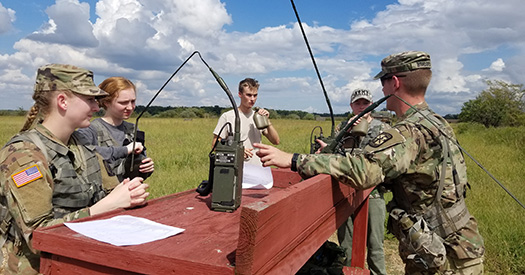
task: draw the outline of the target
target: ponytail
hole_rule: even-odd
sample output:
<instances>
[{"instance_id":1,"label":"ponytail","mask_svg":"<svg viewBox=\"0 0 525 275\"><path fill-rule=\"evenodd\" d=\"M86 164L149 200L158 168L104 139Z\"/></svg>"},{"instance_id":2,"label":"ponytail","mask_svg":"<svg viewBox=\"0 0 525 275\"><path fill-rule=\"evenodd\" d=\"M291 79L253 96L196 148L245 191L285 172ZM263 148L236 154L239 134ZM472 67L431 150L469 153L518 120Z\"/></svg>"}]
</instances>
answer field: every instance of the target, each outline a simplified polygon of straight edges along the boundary
<instances>
[{"instance_id":1,"label":"ponytail","mask_svg":"<svg viewBox=\"0 0 525 275\"><path fill-rule=\"evenodd\" d=\"M39 108L37 103L35 103L30 109L27 114L26 117L26 121L21 130L19 131L22 132L23 132L29 129L30 129L37 117L39 112Z\"/></svg>"}]
</instances>

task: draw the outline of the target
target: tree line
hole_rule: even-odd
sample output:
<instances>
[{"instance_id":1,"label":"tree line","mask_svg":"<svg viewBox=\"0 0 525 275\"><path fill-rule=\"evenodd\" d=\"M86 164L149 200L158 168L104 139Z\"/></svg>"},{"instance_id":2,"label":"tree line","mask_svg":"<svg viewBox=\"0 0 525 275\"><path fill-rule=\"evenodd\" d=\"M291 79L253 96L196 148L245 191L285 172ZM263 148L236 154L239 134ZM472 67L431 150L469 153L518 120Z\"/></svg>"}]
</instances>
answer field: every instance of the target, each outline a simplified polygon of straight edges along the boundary
<instances>
[{"instance_id":1,"label":"tree line","mask_svg":"<svg viewBox=\"0 0 525 275\"><path fill-rule=\"evenodd\" d=\"M522 84L514 84L499 80L485 80L487 88L479 93L476 98L468 101L464 103L459 114L448 114L443 118L457 120L460 122L470 122L482 124L486 127L497 127L506 126L515 127L525 125L525 91ZM214 118L218 117L223 113L231 109L222 107L217 105L213 106L187 107L175 107L151 106L144 112L143 117L178 118ZM310 120L325 119L331 116L327 113L313 113L297 110L280 110L268 109L271 118L278 119ZM0 116L22 116L26 114L26 110L20 107L15 110L0 110ZM135 117L145 110L145 106L138 105L134 113ZM346 118L353 114L349 112L333 115L337 118ZM95 115L99 116L103 115L103 109ZM388 113L385 109L377 113Z\"/></svg>"}]
</instances>

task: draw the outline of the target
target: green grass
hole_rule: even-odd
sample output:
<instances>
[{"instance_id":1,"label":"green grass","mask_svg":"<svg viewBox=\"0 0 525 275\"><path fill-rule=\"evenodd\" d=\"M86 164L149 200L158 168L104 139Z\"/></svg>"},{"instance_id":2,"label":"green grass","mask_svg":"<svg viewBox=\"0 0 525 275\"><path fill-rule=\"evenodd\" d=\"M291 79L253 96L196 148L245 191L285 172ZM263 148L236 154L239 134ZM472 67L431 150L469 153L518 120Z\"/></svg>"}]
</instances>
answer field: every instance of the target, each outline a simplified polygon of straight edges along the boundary
<instances>
[{"instance_id":1,"label":"green grass","mask_svg":"<svg viewBox=\"0 0 525 275\"><path fill-rule=\"evenodd\" d=\"M467 194L467 204L470 212L477 218L481 233L485 239L486 253L486 269L497 274L525 274L525 210L497 183L493 180L475 163L466 156L467 160L469 182L472 188ZM458 138L462 146L506 188L522 203L525 203L525 152L523 146L525 139L525 127L515 128L491 128L487 129L481 126L459 125L458 130Z\"/></svg>"},{"instance_id":2,"label":"green grass","mask_svg":"<svg viewBox=\"0 0 525 275\"><path fill-rule=\"evenodd\" d=\"M208 154L211 148L212 132L216 124L217 119L195 119L191 120L177 119L141 118L139 127L146 132L146 145L149 155L155 161L155 172L147 181L150 185L151 198L157 197L194 188L203 180L207 179L209 163ZM470 212L477 218L480 230L485 240L486 249L485 270L487 274L525 274L525 210L481 169L466 155L469 181L472 188L467 192L467 204ZM511 192L522 202L525 202L525 151L522 146L525 142L525 127L488 129L475 125L458 124L454 126L461 145L484 166ZM313 128L318 125L322 126L326 136L330 134L330 121L319 122L313 121L275 119L271 121L280 134L281 144L277 147L288 152L309 153L310 134ZM4 143L22 127L24 117L0 117L0 142ZM269 143L264 138L262 143ZM314 135L319 135L317 129Z\"/></svg>"}]
</instances>

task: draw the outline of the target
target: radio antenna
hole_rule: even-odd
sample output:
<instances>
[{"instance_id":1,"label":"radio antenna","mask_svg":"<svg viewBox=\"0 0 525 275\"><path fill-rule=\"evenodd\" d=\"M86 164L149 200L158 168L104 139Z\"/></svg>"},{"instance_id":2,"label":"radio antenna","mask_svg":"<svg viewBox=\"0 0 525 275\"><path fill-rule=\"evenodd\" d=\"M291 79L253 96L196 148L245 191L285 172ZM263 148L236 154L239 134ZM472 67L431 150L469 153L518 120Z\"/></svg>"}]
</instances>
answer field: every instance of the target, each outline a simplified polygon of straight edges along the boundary
<instances>
[{"instance_id":1,"label":"radio antenna","mask_svg":"<svg viewBox=\"0 0 525 275\"><path fill-rule=\"evenodd\" d=\"M331 104L323 83L319 70L315 61L315 59L311 49L300 19L293 0L291 0L291 3L298 22L300 28L312 61L317 75L324 94L329 109L331 120L331 136L333 136L334 135L335 125L333 112Z\"/></svg>"}]
</instances>

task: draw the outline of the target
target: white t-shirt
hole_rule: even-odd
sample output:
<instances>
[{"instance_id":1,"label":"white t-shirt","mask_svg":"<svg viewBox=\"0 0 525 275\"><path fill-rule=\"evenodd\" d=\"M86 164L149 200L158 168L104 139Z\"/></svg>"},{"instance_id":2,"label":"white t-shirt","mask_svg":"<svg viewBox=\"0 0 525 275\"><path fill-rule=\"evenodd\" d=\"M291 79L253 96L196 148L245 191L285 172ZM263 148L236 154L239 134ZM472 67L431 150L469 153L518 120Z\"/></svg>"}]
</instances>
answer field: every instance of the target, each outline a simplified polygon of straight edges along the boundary
<instances>
[{"instance_id":1,"label":"white t-shirt","mask_svg":"<svg viewBox=\"0 0 525 275\"><path fill-rule=\"evenodd\" d=\"M244 148L253 148L252 143L261 143L262 137L262 131L257 129L254 122L253 117L255 112L252 110L247 114L246 114L239 110L240 126L240 140L243 141ZM233 109L222 114L218 121L217 125L213 132L217 136L222 127L228 122L230 122L232 127L231 127L235 132L235 113ZM253 164L262 165L259 157L255 155L249 159L245 159L245 163L246 162ZM227 125L223 130L220 137L223 139L226 138L230 128Z\"/></svg>"}]
</instances>

